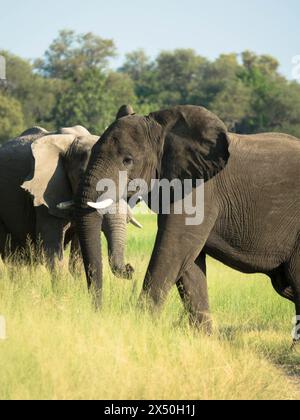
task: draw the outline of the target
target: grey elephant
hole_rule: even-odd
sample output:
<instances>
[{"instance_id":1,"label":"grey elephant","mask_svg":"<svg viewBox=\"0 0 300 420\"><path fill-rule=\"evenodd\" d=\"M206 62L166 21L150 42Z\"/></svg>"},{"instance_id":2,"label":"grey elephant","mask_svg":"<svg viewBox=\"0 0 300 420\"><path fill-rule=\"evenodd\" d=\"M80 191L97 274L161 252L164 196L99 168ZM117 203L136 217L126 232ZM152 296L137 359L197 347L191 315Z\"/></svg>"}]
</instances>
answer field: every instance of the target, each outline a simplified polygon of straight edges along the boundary
<instances>
[{"instance_id":1,"label":"grey elephant","mask_svg":"<svg viewBox=\"0 0 300 420\"><path fill-rule=\"evenodd\" d=\"M71 205L79 183L80 178L84 173L93 147L100 137L93 136L84 128L80 126L69 128L64 128L55 133L50 133L41 127L35 127L24 132L17 138L6 143L0 150L0 194L1 198L0 215L0 256L5 260L11 255L25 253L29 240L36 249L40 244L45 255L48 265L53 272L57 261L62 261L65 247L71 242L70 267L72 274L76 274L80 263L80 248L72 213ZM133 271L132 267L124 262L125 237L126 227L129 216L124 214L106 215L104 219L104 232L108 242L109 259L113 272L120 277L130 278ZM96 239L100 242L100 236Z\"/></svg>"},{"instance_id":2,"label":"grey elephant","mask_svg":"<svg viewBox=\"0 0 300 420\"><path fill-rule=\"evenodd\" d=\"M78 192L76 214L78 229L86 267L93 268L87 271L89 282L99 283L100 274L98 245L94 238L99 234L93 230L96 209L107 207L115 198L104 194L102 199L96 191L95 184L99 179L109 178L118 183L119 171L127 171L129 180L142 178L150 186L151 179L184 180L204 179L204 223L195 226L186 224L187 214L175 214L176 200L171 201L171 214L160 214L158 218L158 235L145 279L141 300L146 299L155 308L160 308L173 285L177 285L184 304L189 312L193 323L211 330L206 275L206 255L210 255L225 264L244 273L262 273L269 276L275 289L280 295L294 303L298 320L300 313L300 140L286 135L274 133L243 136L229 133L221 120L215 115L202 107L190 106L181 106L153 113L146 117L135 115L131 112L115 121L107 130L93 150L85 177Z\"/></svg>"}]
</instances>

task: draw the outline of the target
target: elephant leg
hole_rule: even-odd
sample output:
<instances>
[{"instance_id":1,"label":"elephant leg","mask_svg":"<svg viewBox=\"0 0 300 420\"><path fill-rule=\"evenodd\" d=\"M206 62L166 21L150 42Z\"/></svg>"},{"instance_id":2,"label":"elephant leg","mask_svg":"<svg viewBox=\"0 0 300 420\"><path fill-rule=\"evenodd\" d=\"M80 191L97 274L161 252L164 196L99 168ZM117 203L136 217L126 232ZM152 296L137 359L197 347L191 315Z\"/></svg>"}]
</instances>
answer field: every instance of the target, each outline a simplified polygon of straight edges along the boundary
<instances>
[{"instance_id":1,"label":"elephant leg","mask_svg":"<svg viewBox=\"0 0 300 420\"><path fill-rule=\"evenodd\" d=\"M1 221L0 224L0 257L4 260L6 257L6 251L8 236L4 226Z\"/></svg>"},{"instance_id":2,"label":"elephant leg","mask_svg":"<svg viewBox=\"0 0 300 420\"><path fill-rule=\"evenodd\" d=\"M269 275L271 279L274 290L282 297L294 303L295 303L294 293L292 288L288 282L284 267L283 265L276 270L270 274Z\"/></svg>"},{"instance_id":3,"label":"elephant leg","mask_svg":"<svg viewBox=\"0 0 300 420\"><path fill-rule=\"evenodd\" d=\"M289 283L293 292L296 314L295 339L294 337L295 342L300 342L300 243L299 243L290 260L285 266L286 275Z\"/></svg>"},{"instance_id":4,"label":"elephant leg","mask_svg":"<svg viewBox=\"0 0 300 420\"><path fill-rule=\"evenodd\" d=\"M42 249L46 258L46 262L49 269L53 274L59 274L59 269L62 264L64 251L64 243L65 229L67 225L65 220L50 216L46 208L42 206L43 207L38 208L36 214L36 236L41 242Z\"/></svg>"},{"instance_id":5,"label":"elephant leg","mask_svg":"<svg viewBox=\"0 0 300 420\"><path fill-rule=\"evenodd\" d=\"M150 262L144 283L143 290L141 297L142 301L146 300L153 309L160 309L172 287L176 284L186 271L189 271L202 251L214 225L216 220L217 214L208 210L206 214L206 219L204 224L196 226L186 226L186 215L159 215L158 231L155 246Z\"/></svg>"},{"instance_id":6,"label":"elephant leg","mask_svg":"<svg viewBox=\"0 0 300 420\"><path fill-rule=\"evenodd\" d=\"M178 281L177 286L180 296L187 311L189 313L191 325L202 330L210 336L212 332L212 326L210 314L208 291L206 273L206 254L202 252L195 262L188 271L187 270Z\"/></svg>"}]
</instances>

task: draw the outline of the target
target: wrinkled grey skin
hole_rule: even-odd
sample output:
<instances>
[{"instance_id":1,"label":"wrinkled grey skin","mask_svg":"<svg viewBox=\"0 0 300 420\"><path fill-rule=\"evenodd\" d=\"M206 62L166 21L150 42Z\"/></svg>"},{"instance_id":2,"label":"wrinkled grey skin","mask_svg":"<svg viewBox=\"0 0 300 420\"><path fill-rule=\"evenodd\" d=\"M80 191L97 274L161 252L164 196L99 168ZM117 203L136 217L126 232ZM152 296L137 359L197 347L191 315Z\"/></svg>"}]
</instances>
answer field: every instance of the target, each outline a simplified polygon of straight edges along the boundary
<instances>
[{"instance_id":1,"label":"wrinkled grey skin","mask_svg":"<svg viewBox=\"0 0 300 420\"><path fill-rule=\"evenodd\" d=\"M142 301L150 302L152 307L160 308L172 287L177 286L184 304L190 314L192 323L203 327L209 332L211 328L206 277L206 254L210 255L225 264L244 273L262 273L269 276L276 291L282 296L295 304L296 316L300 315L300 141L287 135L274 133L243 136L228 133L224 124L213 114L203 108L191 106L180 106L174 108L153 113L148 116L128 115L116 121L109 127L93 150L88 168L77 199L77 220L84 257L93 270L89 281L98 281L99 265L93 245L89 240L91 233L90 223L94 216L88 208L88 203L97 199L93 182L98 179L110 178L117 182L118 171L127 170L129 179L143 178L150 186L150 178L183 179L205 179L205 221L199 226L187 226L185 222L187 215L158 215L158 234L144 283Z\"/></svg>"},{"instance_id":2,"label":"wrinkled grey skin","mask_svg":"<svg viewBox=\"0 0 300 420\"><path fill-rule=\"evenodd\" d=\"M17 138L5 144L0 150L0 194L1 198L0 215L0 254L4 260L12 254L26 249L29 239L36 247L40 242L45 253L50 270L54 270L56 262L63 259L64 248L71 242L70 267L72 274L77 275L81 265L81 255L79 243L71 210L59 210L56 206L63 202L68 202L74 199L74 195L78 187L80 177L84 174L92 148L99 138L90 134L85 128L78 126L70 128L63 128L57 133L50 133L39 127L35 127L26 131ZM106 216L103 226L108 243L110 262L113 272L120 277L130 278L133 269L124 263L125 236L127 220L125 215Z\"/></svg>"}]
</instances>

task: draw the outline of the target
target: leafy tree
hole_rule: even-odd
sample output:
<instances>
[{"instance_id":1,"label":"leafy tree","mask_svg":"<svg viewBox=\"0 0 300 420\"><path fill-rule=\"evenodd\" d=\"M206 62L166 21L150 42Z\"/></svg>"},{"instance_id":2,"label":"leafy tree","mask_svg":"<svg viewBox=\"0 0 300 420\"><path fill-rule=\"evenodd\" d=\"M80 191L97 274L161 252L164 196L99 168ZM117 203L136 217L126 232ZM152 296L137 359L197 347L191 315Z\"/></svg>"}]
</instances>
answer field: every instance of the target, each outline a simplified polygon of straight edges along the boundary
<instances>
[{"instance_id":1,"label":"leafy tree","mask_svg":"<svg viewBox=\"0 0 300 420\"><path fill-rule=\"evenodd\" d=\"M20 103L15 99L11 98L0 92L0 144L22 133L25 127L24 122L24 117L22 111L22 107Z\"/></svg>"},{"instance_id":2,"label":"leafy tree","mask_svg":"<svg viewBox=\"0 0 300 420\"><path fill-rule=\"evenodd\" d=\"M166 51L161 53L153 63L150 60L143 51L139 50L127 55L126 60L121 70L130 75L135 82L135 91L140 105L152 106L156 108L189 103L192 95L195 82L197 78L201 77L207 63L207 60L197 55L196 52L190 49L180 49L173 51Z\"/></svg>"},{"instance_id":3,"label":"leafy tree","mask_svg":"<svg viewBox=\"0 0 300 420\"><path fill-rule=\"evenodd\" d=\"M52 127L51 121L52 111L56 101L56 95L61 89L61 83L57 80L49 80L39 75L34 73L32 65L29 62L6 51L1 51L0 54L5 56L7 68L7 79L6 94L16 99L20 102L24 116L24 123L27 128L36 125L43 125L49 128Z\"/></svg>"},{"instance_id":4,"label":"leafy tree","mask_svg":"<svg viewBox=\"0 0 300 420\"><path fill-rule=\"evenodd\" d=\"M116 49L113 41L104 39L91 33L79 34L71 30L62 30L42 57L33 64L6 51L0 53L6 57L8 84L0 86L1 102L1 110L0 135L2 140L17 134L24 128L39 124L50 130L60 126L83 124L93 132L99 134L113 121L118 107L125 103L131 103L139 113L146 114L159 108L182 104L191 104L205 106L219 115L231 130L242 133L253 133L263 131L283 131L300 137L300 83L290 82L279 74L279 62L269 55L257 55L249 50L240 54L221 54L216 60L210 61L190 49L180 49L162 52L154 59L150 59L143 50L137 50L128 54L122 67L116 72L109 69L109 60L115 56Z\"/></svg>"},{"instance_id":5,"label":"leafy tree","mask_svg":"<svg viewBox=\"0 0 300 420\"><path fill-rule=\"evenodd\" d=\"M79 34L72 30L62 30L45 53L44 58L36 61L35 66L42 75L49 78L53 78L65 80L72 79L76 76L80 78L80 73L92 68L102 69L107 68L108 63L108 59L114 57L116 53L116 49L113 41L104 39L91 33Z\"/></svg>"},{"instance_id":6,"label":"leafy tree","mask_svg":"<svg viewBox=\"0 0 300 420\"><path fill-rule=\"evenodd\" d=\"M201 78L207 62L207 60L196 54L195 50L187 49L179 49L172 52L162 52L157 59L157 75L160 86L161 86L159 96L164 104L174 105L177 104L186 104L190 103L190 99L193 92L194 80L200 77Z\"/></svg>"},{"instance_id":7,"label":"leafy tree","mask_svg":"<svg viewBox=\"0 0 300 420\"><path fill-rule=\"evenodd\" d=\"M234 82L230 82L224 86L224 87L215 97L212 101L210 105L210 109L218 115L224 122L230 130L235 131L238 125L243 119L247 115L249 116L251 112L251 90L244 85L240 80L235 80Z\"/></svg>"},{"instance_id":8,"label":"leafy tree","mask_svg":"<svg viewBox=\"0 0 300 420\"><path fill-rule=\"evenodd\" d=\"M65 30L60 32L58 37L52 43L46 52L43 59L35 62L35 66L39 73L44 76L44 80L60 80L61 85L52 114L55 126L80 124L84 125L94 132L99 134L115 118L116 108L126 101L135 101L133 82L128 76L108 71L108 60L115 56L115 47L112 40L106 40L91 33L79 34L69 30Z\"/></svg>"},{"instance_id":9,"label":"leafy tree","mask_svg":"<svg viewBox=\"0 0 300 420\"><path fill-rule=\"evenodd\" d=\"M137 107L141 110L156 109L160 107L158 96L160 85L157 79L156 68L155 69L156 64L150 60L143 50L137 50L127 54L124 64L119 70L121 73L126 74L134 81L134 88L137 99Z\"/></svg>"},{"instance_id":10,"label":"leafy tree","mask_svg":"<svg viewBox=\"0 0 300 420\"><path fill-rule=\"evenodd\" d=\"M54 112L55 123L57 127L62 126L70 126L78 124L84 125L92 132L100 135L109 124L115 119L116 113L118 108L125 103L134 103L136 98L134 94L133 83L128 76L114 73L106 74L95 68L87 70L81 73L81 81L77 82L73 80L69 81L68 88L62 92L58 99Z\"/></svg>"},{"instance_id":11,"label":"leafy tree","mask_svg":"<svg viewBox=\"0 0 300 420\"><path fill-rule=\"evenodd\" d=\"M294 127L300 125L300 85L297 83L290 83L278 73L279 64L275 59L269 56L257 56L253 53L247 51L242 54L243 66L240 76L244 83L251 90L251 111L245 114L237 129L241 132L245 132L282 131L300 136L300 131Z\"/></svg>"},{"instance_id":12,"label":"leafy tree","mask_svg":"<svg viewBox=\"0 0 300 420\"><path fill-rule=\"evenodd\" d=\"M222 105L223 110L225 106L229 107L231 103L231 99L229 99L230 93L236 92L236 94L242 89L239 82L239 72L241 67L238 62L236 54L229 54L227 55L221 55L218 59L213 62L206 62L199 73L196 76L193 81L191 88L191 94L189 100L190 103L197 105L202 105L208 108L216 107L215 101L219 103L217 109L220 109L220 98L226 97L227 103ZM236 88L235 85L239 85Z\"/></svg>"},{"instance_id":13,"label":"leafy tree","mask_svg":"<svg viewBox=\"0 0 300 420\"><path fill-rule=\"evenodd\" d=\"M269 55L263 55L259 56L254 53L250 51L244 51L242 54L242 60L244 68L250 73L253 69L257 69L265 75L274 76L278 76L279 62L275 58Z\"/></svg>"},{"instance_id":14,"label":"leafy tree","mask_svg":"<svg viewBox=\"0 0 300 420\"><path fill-rule=\"evenodd\" d=\"M126 53L124 65L119 69L123 73L127 73L131 77L133 81L137 82L142 79L145 73L152 70L152 64L149 57L146 54L144 50L140 49L127 54Z\"/></svg>"}]
</instances>

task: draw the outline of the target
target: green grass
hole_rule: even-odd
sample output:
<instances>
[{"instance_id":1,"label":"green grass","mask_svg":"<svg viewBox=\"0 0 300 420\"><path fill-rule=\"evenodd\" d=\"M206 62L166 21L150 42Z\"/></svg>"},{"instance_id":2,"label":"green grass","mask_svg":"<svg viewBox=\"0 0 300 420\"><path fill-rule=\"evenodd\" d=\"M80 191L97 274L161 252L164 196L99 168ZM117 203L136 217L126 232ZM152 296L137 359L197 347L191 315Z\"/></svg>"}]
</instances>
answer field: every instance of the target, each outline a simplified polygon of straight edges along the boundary
<instances>
[{"instance_id":1,"label":"green grass","mask_svg":"<svg viewBox=\"0 0 300 420\"><path fill-rule=\"evenodd\" d=\"M145 226L144 231L129 228L128 260L136 267L135 279L131 282L116 279L110 274L105 260L105 292L103 309L100 314L93 311L84 280L72 280L66 268L62 272L60 282L56 289L52 290L50 277L44 266L34 270L0 266L0 313L7 318L8 340L0 342L0 399L300 399L299 365L300 355L290 352L293 306L277 296L266 278L262 276L245 276L210 260L208 272L211 304L215 329L213 337L208 338L190 329L176 291L172 293L160 319L153 319L147 314L136 311L136 304L155 237L155 218L151 216L138 216Z\"/></svg>"}]
</instances>

